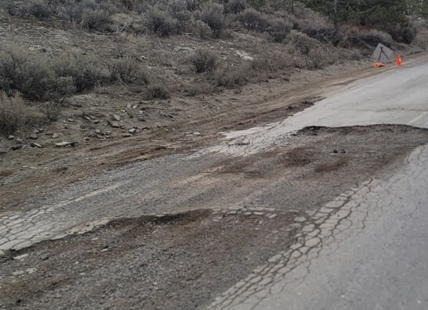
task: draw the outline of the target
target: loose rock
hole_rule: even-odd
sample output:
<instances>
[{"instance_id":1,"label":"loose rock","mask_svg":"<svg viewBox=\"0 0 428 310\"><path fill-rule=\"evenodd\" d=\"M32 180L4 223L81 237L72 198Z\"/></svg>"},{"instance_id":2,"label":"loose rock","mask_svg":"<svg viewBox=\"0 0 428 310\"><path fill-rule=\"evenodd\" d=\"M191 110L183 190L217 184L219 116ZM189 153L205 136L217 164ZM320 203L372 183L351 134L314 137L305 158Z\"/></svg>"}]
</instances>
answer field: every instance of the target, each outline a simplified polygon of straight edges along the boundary
<instances>
[{"instance_id":1,"label":"loose rock","mask_svg":"<svg viewBox=\"0 0 428 310\"><path fill-rule=\"evenodd\" d=\"M53 133L52 135L52 139L55 139L59 138L59 134L57 133Z\"/></svg>"},{"instance_id":2,"label":"loose rock","mask_svg":"<svg viewBox=\"0 0 428 310\"><path fill-rule=\"evenodd\" d=\"M34 142L31 142L30 146L33 147L42 148L42 145L39 144Z\"/></svg>"},{"instance_id":3,"label":"loose rock","mask_svg":"<svg viewBox=\"0 0 428 310\"><path fill-rule=\"evenodd\" d=\"M113 120L118 122L119 120L120 122L120 118L121 119L119 115L115 114L112 114L112 118Z\"/></svg>"},{"instance_id":4,"label":"loose rock","mask_svg":"<svg viewBox=\"0 0 428 310\"><path fill-rule=\"evenodd\" d=\"M58 147L68 147L73 146L73 147L78 145L78 142L68 142L65 141L61 142L54 144Z\"/></svg>"},{"instance_id":5,"label":"loose rock","mask_svg":"<svg viewBox=\"0 0 428 310\"><path fill-rule=\"evenodd\" d=\"M21 145L14 145L16 146L12 146L11 149L14 151L18 150L24 147Z\"/></svg>"},{"instance_id":6,"label":"loose rock","mask_svg":"<svg viewBox=\"0 0 428 310\"><path fill-rule=\"evenodd\" d=\"M120 126L118 122L112 121L110 121L108 122L111 127L114 128L120 128Z\"/></svg>"},{"instance_id":7,"label":"loose rock","mask_svg":"<svg viewBox=\"0 0 428 310\"><path fill-rule=\"evenodd\" d=\"M38 138L38 135L35 133L34 133L30 135L29 138L35 140L39 139Z\"/></svg>"},{"instance_id":8,"label":"loose rock","mask_svg":"<svg viewBox=\"0 0 428 310\"><path fill-rule=\"evenodd\" d=\"M10 140L12 140L16 137L13 135L9 135L8 138Z\"/></svg>"}]
</instances>

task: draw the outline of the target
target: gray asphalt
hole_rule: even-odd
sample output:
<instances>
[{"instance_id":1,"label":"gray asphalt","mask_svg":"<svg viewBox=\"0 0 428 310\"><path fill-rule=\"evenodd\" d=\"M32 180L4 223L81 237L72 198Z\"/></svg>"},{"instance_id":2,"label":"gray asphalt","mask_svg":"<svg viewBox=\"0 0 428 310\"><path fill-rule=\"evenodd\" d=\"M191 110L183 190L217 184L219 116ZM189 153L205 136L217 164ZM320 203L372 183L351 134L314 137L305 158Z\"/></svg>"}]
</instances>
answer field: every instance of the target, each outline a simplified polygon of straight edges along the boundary
<instances>
[{"instance_id":1,"label":"gray asphalt","mask_svg":"<svg viewBox=\"0 0 428 310\"><path fill-rule=\"evenodd\" d=\"M246 130L225 133L226 137L232 139L249 139L252 143L245 149L239 148L236 152L247 153L256 153L276 143L278 138L301 129L306 126L317 126L336 127L361 125L361 126L381 124L400 124L424 128L428 128L428 63L418 63L398 68L344 86L340 85L324 90L323 94L326 98L313 106L283 121L262 127L257 127ZM218 146L214 150L229 153L234 149Z\"/></svg>"},{"instance_id":2,"label":"gray asphalt","mask_svg":"<svg viewBox=\"0 0 428 310\"><path fill-rule=\"evenodd\" d=\"M307 252L295 254L296 259L291 262L289 258L294 253L282 253L219 296L207 309L311 310L362 309L428 309L428 194L426 184L428 177L428 146L423 146L414 151L400 171L388 179L369 180L354 192L348 202L339 208L348 214L344 222L341 217L331 224L343 226L342 233L322 237L317 245ZM378 124L402 124L428 128L428 64L419 63L408 67L398 68L389 72L357 82L331 94L327 99L285 121L261 128L226 134L231 139L249 139L251 143L244 153L256 153L274 142L277 138L304 126L316 125L329 127Z\"/></svg>"},{"instance_id":3,"label":"gray asphalt","mask_svg":"<svg viewBox=\"0 0 428 310\"><path fill-rule=\"evenodd\" d=\"M342 214L332 219L330 225L325 227L321 226L320 242L310 250L301 254L297 253L295 261L290 261L288 253L272 258L267 265L257 269L252 275L236 284L216 300L208 309L231 309L235 310L258 309L304 310L361 309L428 309L428 215L426 183L428 176L428 146L417 148L409 157L405 166L393 176L385 180L370 180L354 191L349 200L340 209ZM323 236L323 231L336 224L339 228L339 233ZM325 207L329 209L335 207L332 203Z\"/></svg>"}]
</instances>

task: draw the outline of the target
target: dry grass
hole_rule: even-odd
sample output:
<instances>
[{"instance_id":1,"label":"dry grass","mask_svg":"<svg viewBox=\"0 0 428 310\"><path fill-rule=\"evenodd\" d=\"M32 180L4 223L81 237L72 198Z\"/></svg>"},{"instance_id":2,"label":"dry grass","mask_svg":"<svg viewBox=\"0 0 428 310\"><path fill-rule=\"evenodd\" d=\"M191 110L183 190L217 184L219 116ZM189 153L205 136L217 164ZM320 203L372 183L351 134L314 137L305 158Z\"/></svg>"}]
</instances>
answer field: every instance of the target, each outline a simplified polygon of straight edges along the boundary
<instances>
[{"instance_id":1,"label":"dry grass","mask_svg":"<svg viewBox=\"0 0 428 310\"><path fill-rule=\"evenodd\" d=\"M27 114L26 107L22 99L18 96L12 97L8 97L6 94L2 93L0 95L0 133L6 134L10 134L14 133L20 129L26 124L27 118Z\"/></svg>"}]
</instances>

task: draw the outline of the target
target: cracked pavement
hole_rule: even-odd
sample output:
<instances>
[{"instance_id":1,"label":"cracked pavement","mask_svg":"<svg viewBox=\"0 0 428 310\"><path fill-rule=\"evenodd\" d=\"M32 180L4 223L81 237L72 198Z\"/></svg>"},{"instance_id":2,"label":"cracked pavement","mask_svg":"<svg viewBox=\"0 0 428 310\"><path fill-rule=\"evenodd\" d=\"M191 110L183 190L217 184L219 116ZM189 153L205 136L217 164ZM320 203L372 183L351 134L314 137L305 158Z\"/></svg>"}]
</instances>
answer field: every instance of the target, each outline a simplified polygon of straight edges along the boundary
<instances>
[{"instance_id":1,"label":"cracked pavement","mask_svg":"<svg viewBox=\"0 0 428 310\"><path fill-rule=\"evenodd\" d=\"M56 308L79 309L284 309L291 309L427 309L428 269L423 258L428 255L428 234L424 220L428 216L426 187L428 152L428 122L426 103L428 64L414 64L335 89L325 100L285 121L260 128L226 134L227 141L191 154L177 154L134 163L96 175L58 190L32 197L19 204L2 206L0 217L0 297L0 309L49 309ZM13 182L6 177L3 182Z\"/></svg>"},{"instance_id":2,"label":"cracked pavement","mask_svg":"<svg viewBox=\"0 0 428 310\"><path fill-rule=\"evenodd\" d=\"M421 146L407 158L405 166L393 176L385 180L373 179L366 182L359 187L345 193L316 211L300 219L303 227L300 233L296 235L297 241L288 250L271 257L265 265L258 268L249 276L232 287L215 300L207 309L213 310L224 309L242 310L247 309L284 309L284 304L289 309L425 309L428 305L426 293L428 286L428 266L422 259L428 252L426 221L428 196L424 182L428 177L428 146Z\"/></svg>"}]
</instances>

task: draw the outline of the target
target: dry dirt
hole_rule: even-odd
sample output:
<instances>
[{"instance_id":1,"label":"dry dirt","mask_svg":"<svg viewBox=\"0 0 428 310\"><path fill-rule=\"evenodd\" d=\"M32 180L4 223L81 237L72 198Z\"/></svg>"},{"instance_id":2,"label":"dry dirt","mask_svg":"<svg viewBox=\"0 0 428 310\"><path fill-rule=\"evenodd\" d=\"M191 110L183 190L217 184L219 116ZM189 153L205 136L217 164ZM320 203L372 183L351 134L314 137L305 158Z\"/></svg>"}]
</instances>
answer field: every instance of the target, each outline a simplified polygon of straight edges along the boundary
<instances>
[{"instance_id":1,"label":"dry dirt","mask_svg":"<svg viewBox=\"0 0 428 310\"><path fill-rule=\"evenodd\" d=\"M196 48L205 46L217 51L224 61L232 66L243 62L242 56L274 58L278 57L288 61L291 56L284 54L284 46L266 42L266 39L253 33L232 33L230 38L218 40L202 40L187 36L176 36L166 39L123 33L106 34L95 32L89 32L60 23L38 21L33 18L16 18L0 12L0 42L7 44L14 43L41 57L53 57L69 53L99 57L107 62L120 56L139 58L147 67L153 80L171 88L174 94L170 100L142 101L140 93L123 84L107 88L99 87L92 92L71 97L57 121L20 133L12 140L0 136L0 211L17 205L26 198L53 190L130 162L147 159L162 155L193 150L221 139L220 131L246 128L288 117L320 99L326 90L338 88L347 83L389 69L385 68L374 71L369 60L344 62L338 61L324 70L312 71L297 69L281 71L274 74L260 73L257 83L251 83L239 88L206 95L187 96L188 87L194 85L203 87L204 82L189 69L188 60ZM26 138L33 129L40 130L37 141L43 148L29 147L33 140ZM108 123L113 113L120 116L121 128L111 128ZM54 144L62 141L77 142L76 147L58 148ZM138 129L138 133L127 138L122 137L132 128ZM52 132L60 136L56 139L51 138ZM17 143L17 137L24 141ZM111 138L106 138L109 131Z\"/></svg>"},{"instance_id":2,"label":"dry dirt","mask_svg":"<svg viewBox=\"0 0 428 310\"><path fill-rule=\"evenodd\" d=\"M50 138L41 138L37 142L44 145L43 149L32 148L27 145L22 149L1 154L0 171L0 210L17 204L28 197L59 188L97 173L135 161L143 160L162 155L188 151L214 143L222 138L218 132L223 131L247 128L286 118L309 106L321 98L326 91L337 89L346 83L390 69L373 70L368 63L362 64L351 64L340 66L333 66L321 71L308 71L300 70L293 75L290 82L279 79L271 79L264 83L245 85L239 95L230 90L214 96L202 96L198 105L192 105L178 99L169 101L137 104L137 111L155 115L149 119L162 119L162 122L153 122L150 130L143 130L133 137L121 138L122 134L127 132L127 127L112 132L116 139L106 140L92 139L88 142L79 142L78 147L56 148ZM91 122L80 117L84 108L76 108L78 111L70 123L66 120L70 139L78 137L82 138L87 130L96 128ZM13 146L16 142L3 140L0 145L5 148ZM426 56L422 54L413 56L414 60ZM106 123L101 130L112 130ZM128 113L119 110L122 117ZM107 113L118 110L114 107ZM98 95L86 95L93 96L101 100ZM61 120L57 126L63 126ZM121 101L122 106L128 101ZM90 110L90 103L85 106Z\"/></svg>"},{"instance_id":3,"label":"dry dirt","mask_svg":"<svg viewBox=\"0 0 428 310\"><path fill-rule=\"evenodd\" d=\"M415 147L428 143L428 131L405 126L379 126L344 128L305 128L292 137L293 143L275 149L266 153L216 162L206 169L211 171L212 188L204 188L194 206L203 205L208 208L174 214L115 220L96 230L82 235L71 236L55 241L46 241L24 250L7 252L0 260L0 309L204 309L214 298L279 252L288 250L294 244L310 244L325 221L315 221L312 217L338 195L350 190L369 178L386 177L402 164L404 159ZM271 188L250 198L241 208L214 210L214 206L220 199L233 200L233 191L224 197L231 185L235 187ZM337 217L340 212L340 207L325 215L327 219ZM303 227L312 227L305 234L301 234ZM268 201L273 205L267 206L259 203ZM333 234L338 224L331 227Z\"/></svg>"}]
</instances>

